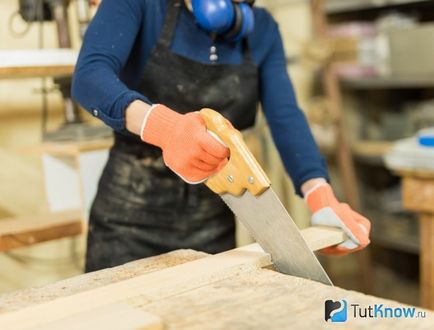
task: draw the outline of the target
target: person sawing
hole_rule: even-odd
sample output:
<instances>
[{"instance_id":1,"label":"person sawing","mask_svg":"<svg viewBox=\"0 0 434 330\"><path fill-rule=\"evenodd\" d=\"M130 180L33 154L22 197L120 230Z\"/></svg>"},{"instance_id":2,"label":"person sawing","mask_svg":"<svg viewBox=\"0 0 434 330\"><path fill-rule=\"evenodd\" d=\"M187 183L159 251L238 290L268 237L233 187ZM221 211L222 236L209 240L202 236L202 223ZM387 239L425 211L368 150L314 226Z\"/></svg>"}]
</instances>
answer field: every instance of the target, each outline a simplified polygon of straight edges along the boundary
<instances>
[{"instance_id":1,"label":"person sawing","mask_svg":"<svg viewBox=\"0 0 434 330\"><path fill-rule=\"evenodd\" d=\"M73 80L72 95L84 108L113 128L115 141L99 184L98 191L91 210L85 271L92 271L181 248L190 248L211 253L220 252L235 247L235 231L234 216L220 198L200 182L217 172L227 160L228 150L207 132L204 122L197 111L204 107L215 109L228 119L236 129L242 130L253 126L258 106L260 102L285 167L299 195L304 197L313 215L313 223L341 227L351 239L338 246L326 249L328 253L343 254L359 250L369 244L370 222L336 199L328 180L326 165L317 148L302 112L298 107L293 88L287 73L285 56L277 23L266 10L254 6L254 1L208 0L103 0L85 36Z\"/></svg>"}]
</instances>

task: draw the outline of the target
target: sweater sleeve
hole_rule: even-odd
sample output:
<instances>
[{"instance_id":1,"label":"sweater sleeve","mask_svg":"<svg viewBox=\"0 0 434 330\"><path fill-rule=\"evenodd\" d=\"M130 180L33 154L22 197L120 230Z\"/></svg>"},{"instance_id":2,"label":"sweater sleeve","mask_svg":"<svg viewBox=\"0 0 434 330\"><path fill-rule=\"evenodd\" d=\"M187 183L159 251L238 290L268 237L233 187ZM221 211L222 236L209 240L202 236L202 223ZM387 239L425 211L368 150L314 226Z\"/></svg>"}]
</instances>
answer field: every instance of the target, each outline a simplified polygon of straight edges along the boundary
<instances>
[{"instance_id":1,"label":"sweater sleeve","mask_svg":"<svg viewBox=\"0 0 434 330\"><path fill-rule=\"evenodd\" d=\"M268 36L273 39L272 44L264 60L260 65L260 90L261 100L265 116L269 125L273 139L278 150L287 172L290 176L294 184L297 194L301 196L301 185L309 179L321 177L328 179L328 174L325 161L320 154L309 128L304 114L298 106L294 90L287 72L285 56L282 42L279 30L277 24L273 21L272 33Z\"/></svg>"},{"instance_id":2,"label":"sweater sleeve","mask_svg":"<svg viewBox=\"0 0 434 330\"><path fill-rule=\"evenodd\" d=\"M125 110L130 103L137 99L150 103L146 97L135 91L128 88L120 78L121 71L128 59L135 42L136 37L140 28L144 13L144 0L103 0L85 35L73 78L72 87L72 96L79 104L93 115L99 118L115 130L125 130Z\"/></svg>"}]
</instances>

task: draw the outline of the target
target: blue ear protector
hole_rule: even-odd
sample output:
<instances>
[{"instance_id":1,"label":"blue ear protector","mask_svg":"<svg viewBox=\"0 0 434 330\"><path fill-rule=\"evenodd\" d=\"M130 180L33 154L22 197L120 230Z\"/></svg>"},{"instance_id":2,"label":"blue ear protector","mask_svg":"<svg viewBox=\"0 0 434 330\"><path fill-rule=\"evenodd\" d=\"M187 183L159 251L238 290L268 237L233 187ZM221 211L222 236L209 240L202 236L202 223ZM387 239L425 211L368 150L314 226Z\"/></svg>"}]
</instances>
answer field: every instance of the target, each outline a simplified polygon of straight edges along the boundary
<instances>
[{"instance_id":1,"label":"blue ear protector","mask_svg":"<svg viewBox=\"0 0 434 330\"><path fill-rule=\"evenodd\" d=\"M199 26L207 31L216 33L225 39L231 41L237 41L245 37L253 30L254 24L254 17L252 7L254 0L248 0L238 3L231 0L192 0L191 2L193 14Z\"/></svg>"}]
</instances>

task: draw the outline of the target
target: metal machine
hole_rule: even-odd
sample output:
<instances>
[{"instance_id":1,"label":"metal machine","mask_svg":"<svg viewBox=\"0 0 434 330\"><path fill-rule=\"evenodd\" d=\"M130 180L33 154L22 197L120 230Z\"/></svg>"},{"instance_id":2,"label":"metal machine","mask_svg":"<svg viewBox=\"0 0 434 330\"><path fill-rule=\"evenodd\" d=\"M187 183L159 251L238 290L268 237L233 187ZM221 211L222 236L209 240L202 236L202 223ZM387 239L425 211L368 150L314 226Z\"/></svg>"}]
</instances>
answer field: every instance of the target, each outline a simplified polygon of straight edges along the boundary
<instances>
[{"instance_id":1,"label":"metal machine","mask_svg":"<svg viewBox=\"0 0 434 330\"><path fill-rule=\"evenodd\" d=\"M64 124L57 130L53 132L43 132L44 140L83 140L108 136L112 133L106 126L92 126L83 122L78 105L72 100L71 93L71 77L65 77L63 78L56 78L54 81L62 94L64 106ZM59 48L72 48L70 33L67 10L71 2L70 0L19 0L19 14L25 21L31 23L36 22L55 21L57 28ZM90 21L90 9L88 0L75 0L80 30L80 35L83 36Z\"/></svg>"}]
</instances>

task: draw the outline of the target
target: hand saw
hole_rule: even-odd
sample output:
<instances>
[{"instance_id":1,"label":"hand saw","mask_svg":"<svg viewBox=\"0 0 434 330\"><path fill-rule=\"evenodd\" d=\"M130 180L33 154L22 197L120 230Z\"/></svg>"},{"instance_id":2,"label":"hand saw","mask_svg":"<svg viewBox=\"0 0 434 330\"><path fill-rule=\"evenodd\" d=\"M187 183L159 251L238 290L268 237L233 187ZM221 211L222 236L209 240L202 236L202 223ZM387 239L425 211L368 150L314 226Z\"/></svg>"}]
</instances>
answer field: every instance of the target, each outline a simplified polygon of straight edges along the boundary
<instances>
[{"instance_id":1,"label":"hand saw","mask_svg":"<svg viewBox=\"0 0 434 330\"><path fill-rule=\"evenodd\" d=\"M230 149L230 157L227 164L217 173L209 178L205 183L209 188L220 196L265 251L271 255L272 260L278 271L283 273L313 280L326 284L332 285L331 281L316 257L310 249L300 233L298 228L270 186L270 181L244 142L241 133L235 129L222 115L212 109L203 109L199 112L206 124L208 130L219 138Z\"/></svg>"}]
</instances>

